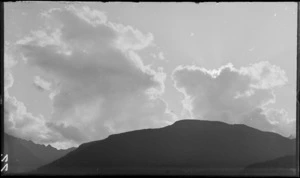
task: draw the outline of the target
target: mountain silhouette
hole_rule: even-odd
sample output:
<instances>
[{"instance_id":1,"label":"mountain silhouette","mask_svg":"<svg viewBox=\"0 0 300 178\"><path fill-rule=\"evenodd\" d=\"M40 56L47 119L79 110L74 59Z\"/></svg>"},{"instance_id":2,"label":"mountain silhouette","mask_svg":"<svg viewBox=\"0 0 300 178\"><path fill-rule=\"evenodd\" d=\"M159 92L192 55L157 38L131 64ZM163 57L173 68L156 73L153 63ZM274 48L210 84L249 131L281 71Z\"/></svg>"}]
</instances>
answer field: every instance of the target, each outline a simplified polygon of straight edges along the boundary
<instances>
[{"instance_id":1,"label":"mountain silhouette","mask_svg":"<svg viewBox=\"0 0 300 178\"><path fill-rule=\"evenodd\" d=\"M76 174L100 174L104 175L117 174L172 174L229 175L238 175L246 166L256 163L271 160L282 156L295 154L296 150L296 145L295 141L284 137L275 133L265 132L243 125L230 125L222 122L212 121L188 120L180 120L171 125L162 128L139 130L118 134L112 135L103 140L86 143L81 145L75 150L61 158L32 172L34 174L66 174L71 175Z\"/></svg>"},{"instance_id":2,"label":"mountain silhouette","mask_svg":"<svg viewBox=\"0 0 300 178\"><path fill-rule=\"evenodd\" d=\"M248 166L243 170L242 175L254 175L273 176L292 176L296 174L296 167L297 163L296 156L294 155L288 155L279 158L263 162L259 163L256 163Z\"/></svg>"},{"instance_id":3,"label":"mountain silhouette","mask_svg":"<svg viewBox=\"0 0 300 178\"><path fill-rule=\"evenodd\" d=\"M49 163L65 155L76 148L72 148L64 150L58 150L50 146L40 145L33 142L14 137L5 133L4 136L4 155L8 153L8 169L7 174L17 174L27 172L35 169L41 166Z\"/></svg>"}]
</instances>

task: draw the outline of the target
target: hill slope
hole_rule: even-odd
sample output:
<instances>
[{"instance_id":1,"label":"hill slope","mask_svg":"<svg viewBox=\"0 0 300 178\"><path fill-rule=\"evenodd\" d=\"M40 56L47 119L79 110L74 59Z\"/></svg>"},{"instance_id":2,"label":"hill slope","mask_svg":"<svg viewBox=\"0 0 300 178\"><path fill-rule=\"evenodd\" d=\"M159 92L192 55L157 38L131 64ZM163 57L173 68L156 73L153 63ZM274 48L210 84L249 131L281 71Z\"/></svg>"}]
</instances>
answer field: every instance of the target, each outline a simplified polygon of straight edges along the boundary
<instances>
[{"instance_id":1,"label":"hill slope","mask_svg":"<svg viewBox=\"0 0 300 178\"><path fill-rule=\"evenodd\" d=\"M75 149L76 148L73 148L65 150L58 150L50 146L48 146L36 144L31 141L29 141L21 139L11 136L7 134L4 134L4 154L8 154L8 172L6 173L21 173L33 170L41 166L49 163L65 155L71 151Z\"/></svg>"},{"instance_id":2,"label":"hill slope","mask_svg":"<svg viewBox=\"0 0 300 178\"><path fill-rule=\"evenodd\" d=\"M251 164L269 160L290 154L295 154L296 147L295 140L291 140L274 133L260 131L244 125L230 125L225 123L219 122L192 120L183 120L175 122L173 125L158 129L148 129L135 131L112 135L103 140L91 142L82 145L74 151L48 165L42 167L34 172L36 174L131 174L198 174L226 174L233 175L238 174L242 169Z\"/></svg>"},{"instance_id":3,"label":"hill slope","mask_svg":"<svg viewBox=\"0 0 300 178\"><path fill-rule=\"evenodd\" d=\"M286 156L280 157L275 159L263 162L253 164L249 166L248 166L243 170L242 175L262 175L267 176L271 175L284 176L292 176L296 174L296 156L294 155L288 155Z\"/></svg>"}]
</instances>

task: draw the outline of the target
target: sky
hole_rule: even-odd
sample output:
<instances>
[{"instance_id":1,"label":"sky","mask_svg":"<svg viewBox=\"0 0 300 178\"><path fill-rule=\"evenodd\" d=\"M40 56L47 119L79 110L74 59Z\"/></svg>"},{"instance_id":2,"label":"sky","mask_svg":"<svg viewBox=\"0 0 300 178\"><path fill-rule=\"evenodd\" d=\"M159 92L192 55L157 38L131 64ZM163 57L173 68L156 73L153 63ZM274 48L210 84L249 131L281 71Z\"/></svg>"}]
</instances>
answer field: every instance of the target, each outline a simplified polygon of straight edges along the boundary
<instances>
[{"instance_id":1,"label":"sky","mask_svg":"<svg viewBox=\"0 0 300 178\"><path fill-rule=\"evenodd\" d=\"M59 149L66 149L86 142L103 139L110 135L140 129L164 127L182 119L191 119L220 121L230 124L244 124L263 131L274 132L287 137L296 133L296 91L297 3L292 2L260 3L170 3L146 2L142 3L118 2L103 3L97 2L82 3L36 2L5 2L4 7L4 33L5 43L4 47L5 109L5 132L14 136L41 144L51 145Z\"/></svg>"}]
</instances>

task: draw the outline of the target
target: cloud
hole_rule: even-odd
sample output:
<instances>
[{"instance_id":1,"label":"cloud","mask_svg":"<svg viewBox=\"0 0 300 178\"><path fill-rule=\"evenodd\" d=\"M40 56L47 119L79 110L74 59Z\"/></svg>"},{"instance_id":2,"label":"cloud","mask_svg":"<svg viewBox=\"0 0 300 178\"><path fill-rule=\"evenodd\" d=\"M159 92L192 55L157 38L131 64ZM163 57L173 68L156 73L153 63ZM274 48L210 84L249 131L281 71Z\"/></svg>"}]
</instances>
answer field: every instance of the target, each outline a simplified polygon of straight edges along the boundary
<instances>
[{"instance_id":1,"label":"cloud","mask_svg":"<svg viewBox=\"0 0 300 178\"><path fill-rule=\"evenodd\" d=\"M5 95L7 95L7 90L13 86L14 80L14 79L11 73L7 71L5 71L4 76Z\"/></svg>"},{"instance_id":2,"label":"cloud","mask_svg":"<svg viewBox=\"0 0 300 178\"><path fill-rule=\"evenodd\" d=\"M295 136L296 134L296 119L294 118L289 118L287 112L283 109L266 108L264 109L260 108L256 108L256 109L246 114L241 117L241 123L264 131L269 131L281 134L282 135L287 137L291 135Z\"/></svg>"},{"instance_id":3,"label":"cloud","mask_svg":"<svg viewBox=\"0 0 300 178\"><path fill-rule=\"evenodd\" d=\"M33 32L28 36L17 42L18 48L30 67L36 67L43 71L41 78L36 78L35 83L45 89L50 90L50 97L53 102L52 118L44 119L44 126L53 133L52 145L59 147L62 145L67 146L104 138L110 134L145 128L161 127L171 123L176 119L175 115L168 110L166 102L160 97L164 91L164 81L166 76L162 68L156 71L149 66L145 66L137 51L153 45L153 35L149 33L145 35L137 29L108 21L104 13L86 7L80 8L72 6L60 9L52 9L42 14L46 24L44 29ZM42 78L50 78L49 82L44 82Z\"/></svg>"},{"instance_id":4,"label":"cloud","mask_svg":"<svg viewBox=\"0 0 300 178\"><path fill-rule=\"evenodd\" d=\"M111 23L109 23L109 26L113 29L118 32L118 36L116 42L115 40L116 47L117 47L122 50L140 50L150 45L153 45L153 43L152 43L154 39L153 35L150 33L149 33L146 35L142 34L139 30L132 28L134 27L129 26L125 26L121 24Z\"/></svg>"},{"instance_id":5,"label":"cloud","mask_svg":"<svg viewBox=\"0 0 300 178\"><path fill-rule=\"evenodd\" d=\"M165 58L163 52L161 52L158 54L158 58L162 60L166 59Z\"/></svg>"},{"instance_id":6,"label":"cloud","mask_svg":"<svg viewBox=\"0 0 300 178\"><path fill-rule=\"evenodd\" d=\"M4 109L5 111L4 120L5 128L5 132L14 136L28 140L32 140L36 143L49 144L56 136L57 138L56 134L45 125L45 118L42 117L44 116L35 116L28 112L26 107L25 104L19 101L14 97L9 96L5 98L5 105Z\"/></svg>"},{"instance_id":7,"label":"cloud","mask_svg":"<svg viewBox=\"0 0 300 178\"><path fill-rule=\"evenodd\" d=\"M11 69L18 64L18 61L12 57L14 56L12 55L14 51L12 49L9 43L6 42L4 48L4 93L6 97L8 94L8 89L12 87L14 82L14 79L12 74Z\"/></svg>"},{"instance_id":8,"label":"cloud","mask_svg":"<svg viewBox=\"0 0 300 178\"><path fill-rule=\"evenodd\" d=\"M60 144L57 148L67 148L75 144L65 140L58 134L54 132L46 125L46 119L42 115L38 116L34 116L33 114L28 111L26 105L18 100L15 96L10 96L9 92L9 88L13 86L14 82L14 78L12 72L12 68L15 67L20 59L13 55L17 51L11 46L5 45L4 66L5 79L4 88L5 97L4 98L4 131L9 134L19 138L22 138L27 140L31 140L36 143L44 144L55 143L59 138Z\"/></svg>"},{"instance_id":9,"label":"cloud","mask_svg":"<svg viewBox=\"0 0 300 178\"><path fill-rule=\"evenodd\" d=\"M166 60L166 59L163 52L159 52L158 54L150 53L150 55L152 58L162 60Z\"/></svg>"},{"instance_id":10,"label":"cloud","mask_svg":"<svg viewBox=\"0 0 300 178\"><path fill-rule=\"evenodd\" d=\"M79 129L75 127L71 126L64 125L63 123L59 124L54 123L50 122L48 122L47 121L46 126L56 132L61 134L65 139L76 142L84 142L86 139Z\"/></svg>"},{"instance_id":11,"label":"cloud","mask_svg":"<svg viewBox=\"0 0 300 178\"><path fill-rule=\"evenodd\" d=\"M286 84L288 80L284 71L277 66L273 65L266 61L262 61L262 62L238 69L234 68L232 64L228 64L217 69L210 70L195 66L179 66L173 71L172 78L176 89L184 95L184 99L181 101L184 109L182 112L192 118L208 120L218 120L232 124L239 124L243 123L266 131L275 131L281 134L286 135L292 132L287 129L291 126L296 127L290 122L286 122L288 118L281 111L279 115L277 110L269 110L268 105L277 101L276 100L273 90L274 88L282 86ZM276 117L277 122L271 120L275 118L274 113L277 113Z\"/></svg>"},{"instance_id":12,"label":"cloud","mask_svg":"<svg viewBox=\"0 0 300 178\"><path fill-rule=\"evenodd\" d=\"M36 88L42 91L44 91L47 90L45 91L51 90L51 83L47 81L39 76L35 76L34 79L34 83L35 87L38 87Z\"/></svg>"},{"instance_id":13,"label":"cloud","mask_svg":"<svg viewBox=\"0 0 300 178\"><path fill-rule=\"evenodd\" d=\"M267 109L265 109L264 112L265 115L268 120L274 127L272 131L279 133L281 133L286 136L294 135L295 137L296 133L296 119L294 118L290 118L288 115L287 111L283 109L277 110L279 109L269 108Z\"/></svg>"}]
</instances>

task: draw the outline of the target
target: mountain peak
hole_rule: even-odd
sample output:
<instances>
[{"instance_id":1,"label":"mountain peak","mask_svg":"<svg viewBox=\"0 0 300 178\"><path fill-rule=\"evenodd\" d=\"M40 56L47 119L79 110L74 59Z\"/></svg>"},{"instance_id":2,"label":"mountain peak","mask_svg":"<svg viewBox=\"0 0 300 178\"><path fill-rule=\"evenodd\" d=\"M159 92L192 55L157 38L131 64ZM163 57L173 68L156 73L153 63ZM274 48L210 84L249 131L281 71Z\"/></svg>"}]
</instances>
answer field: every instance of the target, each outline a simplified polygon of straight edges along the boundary
<instances>
[{"instance_id":1,"label":"mountain peak","mask_svg":"<svg viewBox=\"0 0 300 178\"><path fill-rule=\"evenodd\" d=\"M176 124L214 124L218 123L227 124L227 123L219 121L202 120L197 119L183 119L179 120L173 123Z\"/></svg>"},{"instance_id":2,"label":"mountain peak","mask_svg":"<svg viewBox=\"0 0 300 178\"><path fill-rule=\"evenodd\" d=\"M193 129L210 128L232 128L230 127L234 125L233 124L229 124L224 122L218 121L203 120L193 119L183 119L175 122L171 125L169 126L174 127L185 129L190 129L195 128Z\"/></svg>"}]
</instances>

